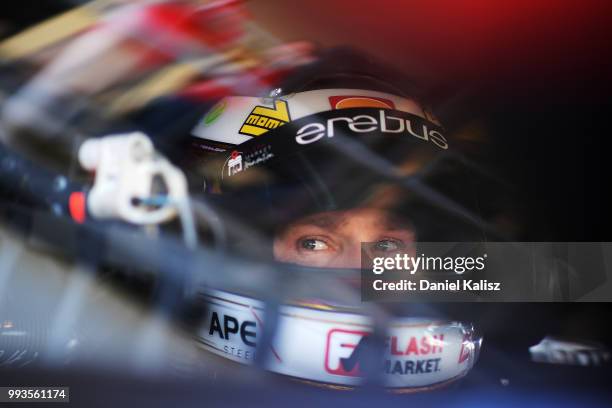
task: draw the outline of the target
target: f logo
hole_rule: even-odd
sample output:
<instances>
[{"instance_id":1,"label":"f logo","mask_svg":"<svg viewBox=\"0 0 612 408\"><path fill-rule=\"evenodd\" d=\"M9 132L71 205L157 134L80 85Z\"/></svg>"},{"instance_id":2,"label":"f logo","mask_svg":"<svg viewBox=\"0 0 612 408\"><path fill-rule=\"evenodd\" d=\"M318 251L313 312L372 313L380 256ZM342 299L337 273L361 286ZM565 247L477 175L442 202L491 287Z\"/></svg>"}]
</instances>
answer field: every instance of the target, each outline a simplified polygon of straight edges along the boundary
<instances>
[{"instance_id":1,"label":"f logo","mask_svg":"<svg viewBox=\"0 0 612 408\"><path fill-rule=\"evenodd\" d=\"M327 338L327 344L325 358L325 369L328 373L338 375L356 377L360 375L360 371L359 362L362 349L361 344L367 340L368 332L337 329L333 329L329 331Z\"/></svg>"}]
</instances>

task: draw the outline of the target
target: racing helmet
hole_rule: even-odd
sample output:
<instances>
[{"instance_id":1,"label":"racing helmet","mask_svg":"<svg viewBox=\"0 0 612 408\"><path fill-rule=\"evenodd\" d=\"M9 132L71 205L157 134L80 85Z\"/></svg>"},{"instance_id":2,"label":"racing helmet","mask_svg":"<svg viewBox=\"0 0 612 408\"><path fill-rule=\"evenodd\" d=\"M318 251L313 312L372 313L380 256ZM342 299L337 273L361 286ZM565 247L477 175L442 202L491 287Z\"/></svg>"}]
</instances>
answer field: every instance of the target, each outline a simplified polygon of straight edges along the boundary
<instances>
[{"instance_id":1,"label":"racing helmet","mask_svg":"<svg viewBox=\"0 0 612 408\"><path fill-rule=\"evenodd\" d=\"M342 264L321 263L278 256L276 245L294 225L302 225L323 214L328 221L337 217L350 221L373 209L373 225L382 220L410 231L413 240L477 240L493 229L482 217L469 211L471 183L478 178L465 175L480 171L464 165L445 129L424 105L419 96L405 91L369 59L343 50L324 57L264 96L233 96L222 99L194 126L187 165L193 190L202 192L220 215L242 226L230 241L241 255L272 259L276 268L289 272L296 267L312 276L339 273L337 283L354 284L356 275L344 272L359 269L354 263ZM204 349L240 363L259 362L265 369L309 382L343 388L363 384L368 350L377 338L381 347L375 370L388 388L401 392L427 389L446 384L464 376L475 363L482 339L470 324L449 320L439 313L419 314L427 308L411 307L412 314L391 306L393 316L381 331L360 298L342 302L320 296L305 298L287 294L273 316L266 312L265 302L245 293L237 293L231 288L205 287L198 292L206 310L197 338ZM452 180L464 180L457 201L439 192L454 185ZM322 244L303 240L287 246L315 252ZM264 326L275 326L275 335L262 341ZM358 233L369 229L358 223Z\"/></svg>"}]
</instances>

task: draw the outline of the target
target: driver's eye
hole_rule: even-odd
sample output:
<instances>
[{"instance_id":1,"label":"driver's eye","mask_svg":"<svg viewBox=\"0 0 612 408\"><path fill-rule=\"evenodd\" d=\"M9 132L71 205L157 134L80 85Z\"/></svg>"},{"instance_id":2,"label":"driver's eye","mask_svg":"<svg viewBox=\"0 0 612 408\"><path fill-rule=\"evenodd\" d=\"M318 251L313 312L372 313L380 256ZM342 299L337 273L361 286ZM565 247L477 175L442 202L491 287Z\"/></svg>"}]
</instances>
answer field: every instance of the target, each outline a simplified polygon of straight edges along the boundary
<instances>
[{"instance_id":1,"label":"driver's eye","mask_svg":"<svg viewBox=\"0 0 612 408\"><path fill-rule=\"evenodd\" d=\"M377 242L376 242L375 246L376 250L383 252L386 252L395 251L403 248L403 244L401 241L388 239L384 239Z\"/></svg>"},{"instance_id":2,"label":"driver's eye","mask_svg":"<svg viewBox=\"0 0 612 408\"><path fill-rule=\"evenodd\" d=\"M329 247L327 243L319 239L311 238L308 238L300 240L299 246L303 249L311 251L320 251L329 249Z\"/></svg>"}]
</instances>

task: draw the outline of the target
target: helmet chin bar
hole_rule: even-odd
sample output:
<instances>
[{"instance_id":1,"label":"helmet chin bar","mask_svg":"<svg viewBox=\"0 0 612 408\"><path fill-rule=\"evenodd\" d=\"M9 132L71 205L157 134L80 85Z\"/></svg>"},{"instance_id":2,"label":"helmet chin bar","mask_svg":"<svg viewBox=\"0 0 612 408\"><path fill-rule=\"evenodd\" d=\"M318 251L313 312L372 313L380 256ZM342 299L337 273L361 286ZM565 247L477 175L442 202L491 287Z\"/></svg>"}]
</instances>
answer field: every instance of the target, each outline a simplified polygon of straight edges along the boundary
<instances>
[{"instance_id":1,"label":"helmet chin bar","mask_svg":"<svg viewBox=\"0 0 612 408\"><path fill-rule=\"evenodd\" d=\"M369 373L362 367L373 360L367 353L374 353L370 343L374 341L374 320L367 315L327 306L318 306L310 303L310 307L295 305L279 306L274 339L266 344L260 341L266 323L264 319L264 303L249 297L215 290L206 290L200 293L206 305L205 317L197 335L197 339L202 348L233 361L244 364L254 364L258 353L264 353L264 358L258 357L266 370L309 382L314 382L334 387L351 388L364 383L364 379ZM469 324L424 318L408 318L400 317L391 320L386 329L383 354L375 360L380 362L380 366L374 368L382 378L382 384L390 390L398 392L418 391L445 385L466 375L477 360L482 340Z\"/></svg>"}]
</instances>

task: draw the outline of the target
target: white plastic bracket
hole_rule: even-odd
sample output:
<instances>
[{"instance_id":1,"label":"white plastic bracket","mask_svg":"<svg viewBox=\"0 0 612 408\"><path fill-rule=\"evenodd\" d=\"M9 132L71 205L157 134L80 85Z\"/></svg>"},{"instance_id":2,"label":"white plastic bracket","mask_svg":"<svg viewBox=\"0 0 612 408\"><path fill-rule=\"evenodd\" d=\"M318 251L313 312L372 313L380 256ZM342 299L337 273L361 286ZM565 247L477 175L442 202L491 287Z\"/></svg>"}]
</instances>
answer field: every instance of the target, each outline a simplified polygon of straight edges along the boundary
<instances>
[{"instance_id":1,"label":"white plastic bracket","mask_svg":"<svg viewBox=\"0 0 612 408\"><path fill-rule=\"evenodd\" d=\"M182 171L174 166L166 159L156 152L151 141L144 133L135 132L125 134L113 135L97 139L90 139L83 143L79 150L79 162L84 169L96 172L94 185L88 196L88 211L96 218L118 218L128 222L141 225L157 224L172 220L177 214L176 203L187 199L187 185L185 176ZM153 190L160 187L158 192ZM161 198L161 202L154 203Z\"/></svg>"}]
</instances>

